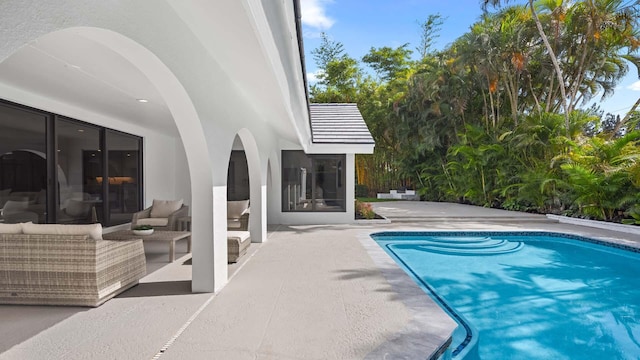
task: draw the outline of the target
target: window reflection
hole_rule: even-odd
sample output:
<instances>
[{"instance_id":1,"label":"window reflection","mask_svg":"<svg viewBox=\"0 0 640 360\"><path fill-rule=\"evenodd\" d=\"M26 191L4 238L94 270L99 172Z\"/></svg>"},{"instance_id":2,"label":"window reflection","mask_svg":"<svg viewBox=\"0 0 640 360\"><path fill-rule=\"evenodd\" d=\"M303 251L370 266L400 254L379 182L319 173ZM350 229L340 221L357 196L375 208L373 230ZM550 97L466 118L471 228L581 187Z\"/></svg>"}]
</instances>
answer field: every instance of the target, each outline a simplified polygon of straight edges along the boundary
<instances>
[{"instance_id":1,"label":"window reflection","mask_svg":"<svg viewBox=\"0 0 640 360\"><path fill-rule=\"evenodd\" d=\"M5 106L0 113L0 221L7 223L31 222L38 223L46 222L47 190L46 135L46 116L41 114L8 106Z\"/></svg>"},{"instance_id":2,"label":"window reflection","mask_svg":"<svg viewBox=\"0 0 640 360\"><path fill-rule=\"evenodd\" d=\"M108 171L109 180L107 186L109 205L109 225L123 224L131 221L132 214L140 209L141 203L140 198L140 141L137 137L109 130L106 135L106 139L108 151L107 155ZM102 183L102 178L98 181Z\"/></svg>"},{"instance_id":3,"label":"window reflection","mask_svg":"<svg viewBox=\"0 0 640 360\"><path fill-rule=\"evenodd\" d=\"M282 194L283 211L346 211L346 192L344 186L344 172L342 168L345 160L345 155L308 155L301 151L282 151L283 167L282 179L283 183Z\"/></svg>"},{"instance_id":4,"label":"window reflection","mask_svg":"<svg viewBox=\"0 0 640 360\"><path fill-rule=\"evenodd\" d=\"M141 138L7 102L0 101L0 222L11 223L23 222L92 223L99 222L107 226L129 222L133 212L141 210L141 154L142 142Z\"/></svg>"},{"instance_id":5,"label":"window reflection","mask_svg":"<svg viewBox=\"0 0 640 360\"><path fill-rule=\"evenodd\" d=\"M63 170L58 172L58 195L57 223L94 223L102 220L102 189L95 179L102 174L102 158L100 150L100 128L68 120L58 119L56 123L57 145L57 159L58 167Z\"/></svg>"}]
</instances>

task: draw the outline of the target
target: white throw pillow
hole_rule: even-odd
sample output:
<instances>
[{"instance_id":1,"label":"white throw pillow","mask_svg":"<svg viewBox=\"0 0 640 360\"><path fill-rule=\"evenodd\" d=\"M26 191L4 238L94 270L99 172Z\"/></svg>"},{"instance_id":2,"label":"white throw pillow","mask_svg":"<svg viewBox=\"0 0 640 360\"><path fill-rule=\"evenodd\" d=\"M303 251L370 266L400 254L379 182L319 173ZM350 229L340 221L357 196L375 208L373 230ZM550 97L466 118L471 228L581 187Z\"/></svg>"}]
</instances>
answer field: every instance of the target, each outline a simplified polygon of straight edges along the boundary
<instances>
[{"instance_id":1,"label":"white throw pillow","mask_svg":"<svg viewBox=\"0 0 640 360\"><path fill-rule=\"evenodd\" d=\"M150 214L150 217L155 218L167 218L174 212L178 210L182 207L183 203L183 199L177 200L158 200L154 199L153 202Z\"/></svg>"},{"instance_id":2,"label":"white throw pillow","mask_svg":"<svg viewBox=\"0 0 640 360\"><path fill-rule=\"evenodd\" d=\"M22 226L20 223L14 224L10 224L0 223L0 233L5 234L22 234Z\"/></svg>"},{"instance_id":3,"label":"white throw pillow","mask_svg":"<svg viewBox=\"0 0 640 360\"><path fill-rule=\"evenodd\" d=\"M88 235L91 239L98 240L102 240L102 228L101 224L81 224L77 225L57 224L44 224L22 223L22 230L24 234L46 234L69 235Z\"/></svg>"}]
</instances>

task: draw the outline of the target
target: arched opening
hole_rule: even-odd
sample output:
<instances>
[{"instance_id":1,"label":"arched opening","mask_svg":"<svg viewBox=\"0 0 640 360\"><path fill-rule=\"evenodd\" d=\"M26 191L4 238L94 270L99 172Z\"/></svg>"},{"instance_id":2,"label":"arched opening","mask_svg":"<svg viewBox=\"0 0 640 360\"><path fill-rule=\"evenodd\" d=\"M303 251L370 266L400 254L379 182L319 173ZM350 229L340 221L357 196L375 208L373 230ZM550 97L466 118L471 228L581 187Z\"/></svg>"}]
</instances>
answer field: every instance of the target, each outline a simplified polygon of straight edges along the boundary
<instances>
[{"instance_id":1,"label":"arched opening","mask_svg":"<svg viewBox=\"0 0 640 360\"><path fill-rule=\"evenodd\" d=\"M111 31L93 28L82 28L83 35L109 48L130 62L144 74L152 83L169 109L176 126L185 151L191 187L191 194L199 194L191 197L192 233L192 291L197 292L212 292L224 285L227 281L226 264L216 264L214 245L216 241L213 226L213 192L212 167L207 144L197 112L187 92L173 72L152 53L144 47L121 35Z\"/></svg>"},{"instance_id":2,"label":"arched opening","mask_svg":"<svg viewBox=\"0 0 640 360\"><path fill-rule=\"evenodd\" d=\"M234 140L229 160L227 180L227 260L230 265L239 262L248 253L251 242L249 223L251 214L250 207L250 180L248 164L246 154L242 142L236 134Z\"/></svg>"},{"instance_id":3,"label":"arched opening","mask_svg":"<svg viewBox=\"0 0 640 360\"><path fill-rule=\"evenodd\" d=\"M255 139L247 129L241 129L234 139L229 159L227 182L227 258L229 263L236 263L248 252L251 243L263 242L266 237L266 213L265 209L266 195L266 186L262 186L264 177L257 146Z\"/></svg>"},{"instance_id":4,"label":"arched opening","mask_svg":"<svg viewBox=\"0 0 640 360\"><path fill-rule=\"evenodd\" d=\"M227 201L241 201L250 199L250 182L248 166L245 150L239 137L236 135L233 145L229 161L227 180Z\"/></svg>"},{"instance_id":5,"label":"arched opening","mask_svg":"<svg viewBox=\"0 0 640 360\"><path fill-rule=\"evenodd\" d=\"M212 163L201 123L194 105L178 77L152 52L142 45L121 34L110 30L90 27L75 27L53 32L36 39L27 39L28 45L19 49L0 64L5 69L20 65L22 60L30 58L30 62L47 61L47 82L40 82L38 90L33 88L35 71L23 71L25 82L19 84L20 78L6 78L2 80L13 85L20 90L5 92L6 100L60 114L118 130L147 136L145 129L152 129L156 135L145 138L145 172L155 169L156 173L146 177L146 204L150 203L152 198L162 196L163 188L175 193L175 184L183 180L173 173L166 173L165 177L173 180L162 179L163 172L170 172L172 167L162 166L164 158L174 155L174 149L165 147L168 139L184 152L185 160L184 172L189 174L190 194L199 194L191 197L192 232L193 246L192 290L196 292L213 292L227 282L226 264L216 263L214 244L224 237L214 231ZM82 41L82 46L97 51L83 51L81 57L64 58L53 56L33 56L43 51L37 47L48 41L57 44L64 44L67 49L78 41ZM161 103L158 108L166 108L172 125L155 123L160 117L150 116L134 116L137 100L148 100L147 103ZM126 70L130 77L122 80L131 82L100 88L93 93L86 90L88 85L98 86L106 81L88 75L91 66L98 67L105 78ZM150 85L141 87L152 92L152 99L139 99L135 91L125 91L136 88L140 90L142 83ZM87 81L72 84L70 78ZM159 183L166 181L154 187L154 180ZM114 96L110 102L106 95Z\"/></svg>"},{"instance_id":6,"label":"arched opening","mask_svg":"<svg viewBox=\"0 0 640 360\"><path fill-rule=\"evenodd\" d=\"M251 234L251 241L254 243L261 243L266 241L266 208L267 200L266 177L266 158L263 162L261 158L257 143L252 133L248 129L244 128L236 133L243 146L246 158L249 175L250 199L251 213L249 221L249 230Z\"/></svg>"}]
</instances>

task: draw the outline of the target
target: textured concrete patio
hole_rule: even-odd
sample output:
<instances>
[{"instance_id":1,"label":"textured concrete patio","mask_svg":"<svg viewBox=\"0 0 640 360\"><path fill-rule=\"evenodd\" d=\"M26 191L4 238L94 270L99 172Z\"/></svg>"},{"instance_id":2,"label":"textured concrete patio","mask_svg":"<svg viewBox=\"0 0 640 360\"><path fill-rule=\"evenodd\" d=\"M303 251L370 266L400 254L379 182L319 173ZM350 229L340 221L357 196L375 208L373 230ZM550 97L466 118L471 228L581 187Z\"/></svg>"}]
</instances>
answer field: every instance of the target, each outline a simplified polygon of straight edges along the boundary
<instances>
[{"instance_id":1,"label":"textured concrete patio","mask_svg":"<svg viewBox=\"0 0 640 360\"><path fill-rule=\"evenodd\" d=\"M550 222L545 217L462 205L418 202L375 203L376 211L390 218L391 224L336 226L276 226L269 229L269 240L263 244L252 244L250 253L238 264L230 267L231 279L228 285L216 294L190 294L190 255L185 253L186 244L179 243L176 262L168 265L166 248L146 245L150 274L137 286L97 308L18 306L0 305L0 359L337 359L428 358L448 337L455 324L368 238L371 232L386 230L499 230L524 229L569 232L619 242L640 244L640 236Z\"/></svg>"}]
</instances>

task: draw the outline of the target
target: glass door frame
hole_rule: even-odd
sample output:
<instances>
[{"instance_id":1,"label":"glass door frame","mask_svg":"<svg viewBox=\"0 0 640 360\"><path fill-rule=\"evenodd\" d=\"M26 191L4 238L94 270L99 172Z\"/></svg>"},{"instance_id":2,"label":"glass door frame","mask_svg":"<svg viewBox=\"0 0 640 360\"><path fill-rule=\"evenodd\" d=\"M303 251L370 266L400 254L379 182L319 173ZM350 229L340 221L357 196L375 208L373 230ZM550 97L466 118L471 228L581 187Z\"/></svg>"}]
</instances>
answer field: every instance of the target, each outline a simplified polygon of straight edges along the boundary
<instances>
[{"instance_id":1,"label":"glass door frame","mask_svg":"<svg viewBox=\"0 0 640 360\"><path fill-rule=\"evenodd\" d=\"M57 121L61 120L85 126L96 128L99 132L99 147L102 154L103 177L102 188L103 193L102 222L103 226L114 226L119 224L111 224L109 202L108 144L106 140L107 132L126 136L137 141L138 148L137 169L138 184L137 189L138 204L139 210L143 210L144 198L144 180L143 176L144 142L142 137L117 130L79 120L16 103L0 98L0 107L6 107L21 111L29 112L45 118L45 128L44 139L46 160L46 186L47 192L46 196L45 217L45 223L57 223L58 219L57 213L59 206L60 197L58 191L59 186L58 171L58 138L56 128Z\"/></svg>"}]
</instances>

